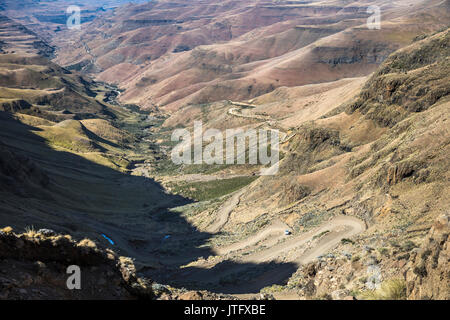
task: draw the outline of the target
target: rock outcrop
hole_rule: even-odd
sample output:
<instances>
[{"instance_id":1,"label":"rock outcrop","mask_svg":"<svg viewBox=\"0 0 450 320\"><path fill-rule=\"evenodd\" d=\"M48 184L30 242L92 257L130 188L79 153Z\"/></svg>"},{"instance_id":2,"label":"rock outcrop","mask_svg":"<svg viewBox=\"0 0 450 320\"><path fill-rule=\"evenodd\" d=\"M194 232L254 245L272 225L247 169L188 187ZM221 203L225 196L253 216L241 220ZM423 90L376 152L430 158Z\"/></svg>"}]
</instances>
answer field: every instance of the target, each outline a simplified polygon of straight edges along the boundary
<instances>
[{"instance_id":1,"label":"rock outcrop","mask_svg":"<svg viewBox=\"0 0 450 320\"><path fill-rule=\"evenodd\" d=\"M48 229L32 230L22 234L15 234L11 227L0 229L0 300L78 299L152 299L175 300L201 300L234 299L230 296L220 295L204 291L190 291L183 289L178 289L155 283L150 279L139 276L132 259L119 256L111 250L99 248L96 243L88 239L77 241L73 240L70 235L62 235ZM80 267L81 283L81 289L68 290L67 281L71 275L68 271L68 267L74 265Z\"/></svg>"},{"instance_id":2,"label":"rock outcrop","mask_svg":"<svg viewBox=\"0 0 450 320\"><path fill-rule=\"evenodd\" d=\"M445 300L450 299L450 247L449 243L450 223L450 216L448 213L439 217L431 229L421 249L412 253L406 275L407 293L408 299L415 300L422 299Z\"/></svg>"}]
</instances>

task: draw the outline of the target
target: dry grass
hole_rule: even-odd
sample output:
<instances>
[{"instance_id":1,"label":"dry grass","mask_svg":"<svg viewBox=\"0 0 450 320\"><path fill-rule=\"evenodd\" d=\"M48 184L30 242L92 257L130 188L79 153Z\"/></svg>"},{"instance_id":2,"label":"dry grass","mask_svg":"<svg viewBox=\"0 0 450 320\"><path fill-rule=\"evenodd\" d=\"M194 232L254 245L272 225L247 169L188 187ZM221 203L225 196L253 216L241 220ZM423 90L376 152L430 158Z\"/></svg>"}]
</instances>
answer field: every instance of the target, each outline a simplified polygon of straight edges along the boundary
<instances>
[{"instance_id":1,"label":"dry grass","mask_svg":"<svg viewBox=\"0 0 450 320\"><path fill-rule=\"evenodd\" d=\"M82 240L76 245L79 247L84 247L93 248L93 249L97 248L97 247L96 243L89 239L86 238Z\"/></svg>"},{"instance_id":2,"label":"dry grass","mask_svg":"<svg viewBox=\"0 0 450 320\"><path fill-rule=\"evenodd\" d=\"M80 122L90 131L103 139L111 141L120 144L132 143L135 140L133 136L127 132L117 128L111 125L108 121L101 119L87 119Z\"/></svg>"},{"instance_id":3,"label":"dry grass","mask_svg":"<svg viewBox=\"0 0 450 320\"><path fill-rule=\"evenodd\" d=\"M35 237L38 234L34 227L35 226L27 226L25 229L25 235L31 238Z\"/></svg>"},{"instance_id":4,"label":"dry grass","mask_svg":"<svg viewBox=\"0 0 450 320\"><path fill-rule=\"evenodd\" d=\"M6 227L2 229L0 229L0 231L4 233L9 234L13 232L13 229L12 228L8 226L9 227Z\"/></svg>"},{"instance_id":5,"label":"dry grass","mask_svg":"<svg viewBox=\"0 0 450 320\"><path fill-rule=\"evenodd\" d=\"M78 153L81 152L89 152L100 151L100 148L97 143L93 141L87 136L83 126L78 120L67 120L52 126L42 126L38 127L43 131L37 131L36 133L48 140L51 146L55 146L70 150Z\"/></svg>"},{"instance_id":6,"label":"dry grass","mask_svg":"<svg viewBox=\"0 0 450 320\"><path fill-rule=\"evenodd\" d=\"M390 279L392 280L387 280L382 283L380 288L375 290L366 291L360 294L359 298L366 300L406 300L406 282L402 279Z\"/></svg>"}]
</instances>

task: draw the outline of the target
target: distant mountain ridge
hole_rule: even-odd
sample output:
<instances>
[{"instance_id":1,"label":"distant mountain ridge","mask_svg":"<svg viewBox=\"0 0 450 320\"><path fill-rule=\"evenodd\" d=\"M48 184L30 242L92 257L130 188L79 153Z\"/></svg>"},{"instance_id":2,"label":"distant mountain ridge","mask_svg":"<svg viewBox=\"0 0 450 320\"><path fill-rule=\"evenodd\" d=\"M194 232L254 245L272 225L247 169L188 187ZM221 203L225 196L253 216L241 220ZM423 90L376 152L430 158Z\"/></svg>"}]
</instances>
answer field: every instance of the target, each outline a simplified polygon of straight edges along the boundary
<instances>
[{"instance_id":1,"label":"distant mountain ridge","mask_svg":"<svg viewBox=\"0 0 450 320\"><path fill-rule=\"evenodd\" d=\"M438 30L447 25L450 14L448 2L442 1L415 1L409 4L393 3L387 1L353 2L337 1L325 4L314 1L246 1L179 1L158 1L137 5L129 5L100 17L79 33L62 33L54 39L60 49L57 60L61 65L74 66L104 81L117 83L126 91L121 100L150 109L157 107L172 112L186 105L206 103L228 99L236 101L253 98L283 86L288 87L339 80L344 78L369 75L392 52L408 43L417 35ZM366 24L370 15L367 11L369 5L379 5L382 13L382 30L369 30ZM99 32L90 32L91 27Z\"/></svg>"}]
</instances>

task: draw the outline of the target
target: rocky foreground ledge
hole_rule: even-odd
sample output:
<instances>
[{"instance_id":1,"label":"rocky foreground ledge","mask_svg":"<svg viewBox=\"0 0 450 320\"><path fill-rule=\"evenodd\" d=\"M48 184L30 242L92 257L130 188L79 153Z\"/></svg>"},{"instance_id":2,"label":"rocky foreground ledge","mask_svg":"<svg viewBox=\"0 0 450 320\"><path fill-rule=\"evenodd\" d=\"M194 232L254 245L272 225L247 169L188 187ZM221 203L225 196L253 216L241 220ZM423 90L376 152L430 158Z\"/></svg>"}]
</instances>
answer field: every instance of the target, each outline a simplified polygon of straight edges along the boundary
<instances>
[{"instance_id":1,"label":"rocky foreground ledge","mask_svg":"<svg viewBox=\"0 0 450 320\"><path fill-rule=\"evenodd\" d=\"M170 300L235 300L233 296L212 293L205 291L190 291L159 284L147 278L140 277L131 258L119 256L112 250L100 248L93 241L86 239L79 241L73 240L70 235L62 235L47 229L17 234L9 226L0 230L0 299L147 299ZM449 244L450 224L450 214L445 214L438 217L421 246L411 251L409 260L399 271L404 277L398 281L403 282L405 292L398 297L402 299L450 299L450 248ZM320 280L319 274L323 273L327 275L319 262L313 262L298 269L311 285ZM67 268L72 265L79 266L81 271L81 290L69 290L66 282L70 276L67 272ZM346 299L345 295L335 297L332 294L331 299ZM261 299L271 299L270 295L261 294ZM327 288L323 282L320 287ZM340 272L336 268L334 272Z\"/></svg>"},{"instance_id":2,"label":"rocky foreground ledge","mask_svg":"<svg viewBox=\"0 0 450 320\"><path fill-rule=\"evenodd\" d=\"M408 299L418 300L419 299L450 300L450 241L449 237L450 231L450 213L439 216L433 225L420 249L412 254L405 274Z\"/></svg>"},{"instance_id":3,"label":"rocky foreground ledge","mask_svg":"<svg viewBox=\"0 0 450 320\"><path fill-rule=\"evenodd\" d=\"M138 276L132 259L119 256L112 250L99 248L93 241L86 239L77 242L68 235L58 234L51 230L45 229L18 234L14 233L13 228L7 227L0 230L0 299L117 299L156 299L167 300L234 299L230 296L219 295L204 291L189 291L155 283L149 279ZM81 289L70 290L67 286L68 278L72 275L67 273L67 268L73 265L79 266L81 273Z\"/></svg>"}]
</instances>

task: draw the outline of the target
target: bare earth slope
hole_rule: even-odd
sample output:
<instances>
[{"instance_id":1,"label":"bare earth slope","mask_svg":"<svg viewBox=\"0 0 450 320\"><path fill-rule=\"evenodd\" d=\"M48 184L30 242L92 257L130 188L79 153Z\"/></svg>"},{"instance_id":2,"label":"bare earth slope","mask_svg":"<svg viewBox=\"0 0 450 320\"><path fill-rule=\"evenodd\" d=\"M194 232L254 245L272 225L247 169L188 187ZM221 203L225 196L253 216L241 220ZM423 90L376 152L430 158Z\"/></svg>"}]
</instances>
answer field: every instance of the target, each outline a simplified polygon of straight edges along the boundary
<instances>
[{"instance_id":1,"label":"bare earth slope","mask_svg":"<svg viewBox=\"0 0 450 320\"><path fill-rule=\"evenodd\" d=\"M377 262L369 264L380 267L383 279L402 277L402 268L392 266L391 259L402 260L401 251L394 249L408 241L420 243L436 218L445 211L449 204L448 163L449 134L447 125L449 106L448 96L449 34L448 30L411 45L394 53L366 83L359 97L349 103L343 113L338 111L334 114L300 126L296 135L289 144L289 153L281 162L280 174L270 177L262 177L240 195L240 202L228 216L228 222L222 225L222 231L245 230L243 234L255 233L255 220L260 225L279 219L295 232L293 239L312 226L320 225L331 216L342 214L356 216L364 221L369 228L351 241L342 243L339 249L334 250L336 258L344 253L361 257L362 244L383 248L387 255L376 256ZM349 290L358 286L352 282L354 275L346 280L341 278L340 283ZM239 243L252 245L252 236L228 247L238 249L242 248ZM269 228L259 230L268 239L272 238ZM275 244L260 242L267 252ZM321 289L323 293L330 284L323 283ZM288 251L287 240L281 247ZM370 136L365 135L367 130L371 130ZM330 232L332 227L321 229ZM338 284L328 288L338 289ZM291 289L304 289L300 286ZM219 249L224 254L228 251Z\"/></svg>"},{"instance_id":2,"label":"bare earth slope","mask_svg":"<svg viewBox=\"0 0 450 320\"><path fill-rule=\"evenodd\" d=\"M177 255L163 262L162 271L149 270L148 274L162 282L195 288L207 287L216 291L237 294L254 293L240 297L253 297L260 291L273 294L279 298L342 298L350 296L365 299L419 297L418 289L405 289L427 279L425 273L420 276L420 268L414 269L408 261L423 243L427 246L427 234L436 219L445 212L449 204L448 166L449 136L447 121L449 108L448 93L449 29L416 41L390 55L375 73L361 86L362 79L350 79L336 83L280 89L252 100L252 105L233 102L211 104L207 109L219 110L195 115L213 127L225 123L229 126L280 127L291 137L284 145L285 157L281 160L279 173L273 176L261 177L233 194L213 209L189 211L188 220L198 228L216 234L208 241L212 254L178 267L183 255ZM308 112L323 103L310 97L309 106L300 104L304 98L347 87L349 100L344 103L330 104L306 122L296 112ZM299 102L294 112L281 112L274 107L277 98L286 104ZM169 118L174 125L188 112L192 112L193 107L186 107ZM434 279L443 274L441 265L429 278ZM409 276L415 283L408 284L404 275L408 270L414 274ZM433 262L425 257L426 270ZM290 230L293 234L285 237L284 230ZM431 292L429 285L423 285L425 291ZM445 248L440 239L435 245ZM297 99L296 92L303 93L303 97ZM308 267L315 271L308 276ZM446 265L444 254L440 263ZM260 116L264 109L269 115Z\"/></svg>"},{"instance_id":3,"label":"bare earth slope","mask_svg":"<svg viewBox=\"0 0 450 320\"><path fill-rule=\"evenodd\" d=\"M408 43L415 36L444 27L449 19L449 4L444 1L415 1L405 2L371 1L370 4L380 5L382 14L382 32L368 29L366 23L369 16L366 2L327 2L233 1L220 2L212 1L185 1L171 2L161 1L134 6L128 6L105 15L82 28L79 32L69 31L62 33L54 40L60 49L56 61L62 65L84 70L102 80L117 83L126 91L121 97L122 101L137 104L145 108L161 107L167 111L172 111L186 105L230 99L236 101L252 98L271 91L281 86L294 86L333 81L348 77L365 76L371 72L392 52Z\"/></svg>"}]
</instances>

